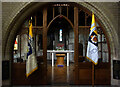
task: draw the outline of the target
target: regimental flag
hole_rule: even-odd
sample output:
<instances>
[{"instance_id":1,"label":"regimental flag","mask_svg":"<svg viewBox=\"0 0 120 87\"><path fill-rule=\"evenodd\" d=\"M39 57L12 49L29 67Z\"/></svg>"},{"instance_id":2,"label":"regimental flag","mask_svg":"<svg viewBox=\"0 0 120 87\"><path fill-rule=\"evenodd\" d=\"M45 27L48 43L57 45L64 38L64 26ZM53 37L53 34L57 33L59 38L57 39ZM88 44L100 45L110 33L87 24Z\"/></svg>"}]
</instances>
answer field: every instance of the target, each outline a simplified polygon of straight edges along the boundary
<instances>
[{"instance_id":1,"label":"regimental flag","mask_svg":"<svg viewBox=\"0 0 120 87\"><path fill-rule=\"evenodd\" d=\"M90 31L88 42L87 51L87 58L92 61L95 65L98 63L98 43L97 34L98 36L97 32L95 20L94 14L92 14L92 22L91 26Z\"/></svg>"},{"instance_id":2,"label":"regimental flag","mask_svg":"<svg viewBox=\"0 0 120 87\"><path fill-rule=\"evenodd\" d=\"M38 66L37 65L37 61L35 56L35 52L33 39L32 28L32 22L30 19L29 24L29 34L28 47L27 59L26 64L26 75L27 77L33 72L36 70L37 70Z\"/></svg>"}]
</instances>

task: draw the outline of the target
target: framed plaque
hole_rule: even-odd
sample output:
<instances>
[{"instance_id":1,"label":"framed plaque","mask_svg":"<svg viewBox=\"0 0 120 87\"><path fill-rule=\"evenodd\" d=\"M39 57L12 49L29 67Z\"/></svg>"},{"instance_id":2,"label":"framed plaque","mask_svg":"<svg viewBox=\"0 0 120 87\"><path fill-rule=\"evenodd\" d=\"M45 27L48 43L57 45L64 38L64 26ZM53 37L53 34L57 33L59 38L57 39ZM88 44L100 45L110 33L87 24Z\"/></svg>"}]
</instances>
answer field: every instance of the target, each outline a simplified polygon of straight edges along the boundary
<instances>
[{"instance_id":1,"label":"framed plaque","mask_svg":"<svg viewBox=\"0 0 120 87\"><path fill-rule=\"evenodd\" d=\"M2 80L8 80L9 78L9 72L10 74L9 70L10 72L9 67L10 67L9 64L10 64L9 61L5 60L6 61L2 61Z\"/></svg>"},{"instance_id":2,"label":"framed plaque","mask_svg":"<svg viewBox=\"0 0 120 87\"><path fill-rule=\"evenodd\" d=\"M119 79L120 81L120 60L113 60L113 78L115 79Z\"/></svg>"}]
</instances>

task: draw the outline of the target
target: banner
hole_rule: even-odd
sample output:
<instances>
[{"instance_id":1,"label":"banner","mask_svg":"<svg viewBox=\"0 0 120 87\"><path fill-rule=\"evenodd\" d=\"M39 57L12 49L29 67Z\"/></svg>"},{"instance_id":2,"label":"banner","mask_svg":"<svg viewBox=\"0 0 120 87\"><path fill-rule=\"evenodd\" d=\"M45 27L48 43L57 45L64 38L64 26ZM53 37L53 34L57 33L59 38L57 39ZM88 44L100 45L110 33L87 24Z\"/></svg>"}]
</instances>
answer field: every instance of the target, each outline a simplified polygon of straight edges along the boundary
<instances>
[{"instance_id":1,"label":"banner","mask_svg":"<svg viewBox=\"0 0 120 87\"><path fill-rule=\"evenodd\" d=\"M28 47L27 59L26 64L26 75L27 77L33 72L36 70L37 70L38 66L37 65L37 61L35 56L35 52L33 39L32 28L32 21L29 21L29 34Z\"/></svg>"},{"instance_id":2,"label":"banner","mask_svg":"<svg viewBox=\"0 0 120 87\"><path fill-rule=\"evenodd\" d=\"M98 43L97 34L98 36L97 32L95 20L94 14L92 14L92 22L91 26L90 31L88 42L87 51L87 58L90 60L96 65L98 61Z\"/></svg>"}]
</instances>

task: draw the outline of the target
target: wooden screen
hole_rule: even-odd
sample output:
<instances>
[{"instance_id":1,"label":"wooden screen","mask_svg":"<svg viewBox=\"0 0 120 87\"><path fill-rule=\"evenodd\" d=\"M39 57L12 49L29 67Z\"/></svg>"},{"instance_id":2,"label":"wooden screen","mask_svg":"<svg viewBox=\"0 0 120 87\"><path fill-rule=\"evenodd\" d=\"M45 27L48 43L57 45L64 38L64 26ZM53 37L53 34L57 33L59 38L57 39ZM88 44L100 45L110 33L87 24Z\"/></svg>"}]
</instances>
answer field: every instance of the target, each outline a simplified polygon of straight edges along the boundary
<instances>
[{"instance_id":1,"label":"wooden screen","mask_svg":"<svg viewBox=\"0 0 120 87\"><path fill-rule=\"evenodd\" d=\"M74 45L73 47L75 56L74 57L75 67L74 65L75 70L73 71L75 75L75 79L77 80L71 84L78 84L82 85L84 84L88 85L92 83L92 63L88 60L86 58L87 43L88 39L89 31L91 23L91 12L84 8L84 7L77 5L74 3L50 3L44 7L44 9L41 8L35 12L31 15L33 19L32 21L33 25L33 31L35 47L35 51L37 58L39 66L39 68L36 73L29 78L26 78L25 76L26 56L27 50L26 50L28 34L28 22L30 18L27 19L24 23L19 32L17 36L18 40L18 50L14 50L14 56L12 62L12 85L35 85L48 84L47 81L47 74L46 76L47 68L47 33L50 26L56 18L61 17L63 17L70 25L66 25L67 27L71 26L72 30L72 35L74 34L75 37L73 39ZM99 21L97 21L98 38L99 56L99 61L98 65L95 66L95 84L101 84L99 85L106 84L110 84L111 80L110 81L111 76L110 65L110 50L106 34L105 33L103 27L99 25ZM49 46L53 49L54 46ZM67 47L66 45L66 49L68 49Z\"/></svg>"}]
</instances>

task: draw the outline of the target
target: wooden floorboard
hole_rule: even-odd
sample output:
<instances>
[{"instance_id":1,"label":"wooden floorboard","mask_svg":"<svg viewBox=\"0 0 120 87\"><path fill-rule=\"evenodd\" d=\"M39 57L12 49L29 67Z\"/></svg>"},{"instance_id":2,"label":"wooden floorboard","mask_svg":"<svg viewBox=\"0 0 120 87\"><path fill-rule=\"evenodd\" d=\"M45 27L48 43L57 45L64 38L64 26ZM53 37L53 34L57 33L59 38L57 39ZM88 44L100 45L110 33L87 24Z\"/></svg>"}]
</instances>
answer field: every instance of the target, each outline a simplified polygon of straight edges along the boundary
<instances>
[{"instance_id":1,"label":"wooden floorboard","mask_svg":"<svg viewBox=\"0 0 120 87\"><path fill-rule=\"evenodd\" d=\"M68 68L65 64L64 67L59 67L55 66L53 67L52 68L51 63L46 63L48 64L47 67L47 76L48 74L47 78L48 76L47 80L48 78L48 83L54 85L68 85L74 83L74 63L70 63L70 65Z\"/></svg>"},{"instance_id":2,"label":"wooden floorboard","mask_svg":"<svg viewBox=\"0 0 120 87\"><path fill-rule=\"evenodd\" d=\"M25 77L25 64L19 63L21 64L17 63L19 64L14 64L14 68L15 66L14 70L13 68L14 72L13 74L14 78L12 78L14 82L13 86L14 85L37 85L37 86L42 85L59 86L57 85L62 86L68 86L77 85L75 84L80 85L90 85L91 83L91 73L90 75L91 70L90 65L86 63L80 63L79 66L79 74L77 75L75 72L75 70L74 63L71 63L70 61L70 65L68 68L66 65L66 61L64 61L65 63L64 67L57 67L55 63L55 65L53 68L50 60L49 62L48 60L47 65L47 74L43 73L46 72L46 68L42 65L44 64L39 64L39 69L37 70L28 78ZM109 81L110 83L110 81L107 75L105 75L102 73L101 73L104 69L104 72L107 72L106 74L108 74L107 70L105 67L105 70L103 66L102 70L101 67L97 68L96 69L96 73L99 73L94 75L96 75L98 79L94 81L96 81L100 83L96 85L106 85L108 84L103 84L103 80L105 83L105 81ZM77 77L78 75L79 80L76 80L75 77L76 75ZM80 83L78 83L74 82L77 81ZM56 64L56 61L55 62Z\"/></svg>"},{"instance_id":3,"label":"wooden floorboard","mask_svg":"<svg viewBox=\"0 0 120 87\"><path fill-rule=\"evenodd\" d=\"M47 85L45 86L11 86L14 87L93 87L89 85L83 85L85 86L79 85L67 86L51 86ZM105 85L105 86L100 85L98 86L93 86L96 87L120 87L120 86L112 85L114 86L109 86ZM8 86L2 86L5 87L10 87Z\"/></svg>"}]
</instances>

